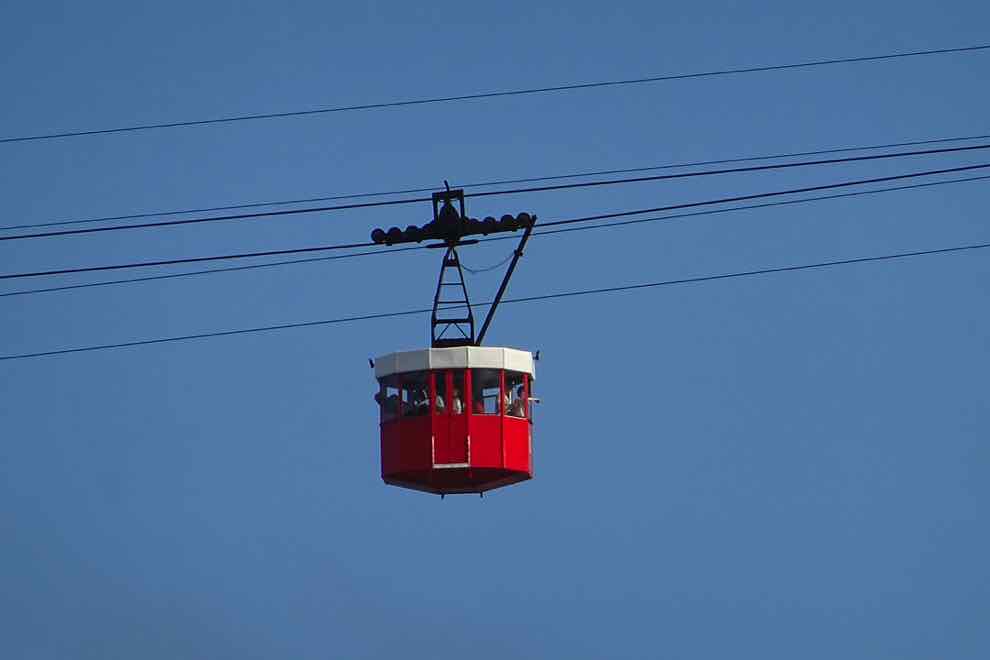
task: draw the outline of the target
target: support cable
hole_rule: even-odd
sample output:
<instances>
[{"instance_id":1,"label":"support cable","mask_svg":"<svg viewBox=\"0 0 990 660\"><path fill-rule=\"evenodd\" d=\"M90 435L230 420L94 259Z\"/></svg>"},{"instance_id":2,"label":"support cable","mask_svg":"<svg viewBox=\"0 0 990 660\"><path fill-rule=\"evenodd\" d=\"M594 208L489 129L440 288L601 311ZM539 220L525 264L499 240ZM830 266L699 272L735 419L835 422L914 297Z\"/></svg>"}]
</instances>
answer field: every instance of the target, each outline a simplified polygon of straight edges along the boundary
<instances>
[{"instance_id":1,"label":"support cable","mask_svg":"<svg viewBox=\"0 0 990 660\"><path fill-rule=\"evenodd\" d=\"M572 227L535 232L536 236L588 230L614 228L643 223L678 219L781 206L923 188L990 179L988 175L956 179L820 196L794 200L782 200L766 203L740 206L723 209L713 209L617 222ZM0 293L0 297L16 296L97 287L137 283L152 281L283 266L410 251L423 250L426 246L411 246L386 250L376 250L338 255L272 262L132 278ZM513 236L506 235L484 239L480 242L511 240ZM503 263L512 258L511 253Z\"/></svg>"},{"instance_id":2,"label":"support cable","mask_svg":"<svg viewBox=\"0 0 990 660\"><path fill-rule=\"evenodd\" d=\"M868 190L834 194L793 200L781 200L765 203L739 206L723 209L712 209L616 222L571 227L534 232L536 236L600 229L609 229L644 223L679 219L782 206L908 190L990 179L990 175L980 176ZM426 246L411 246L386 250L377 250L337 255L290 260L203 270L61 286L0 293L0 297L27 295L87 288L128 284L187 277L241 271L376 255L423 250ZM510 234L481 240L482 243L514 239ZM511 253L503 263L512 258Z\"/></svg>"},{"instance_id":3,"label":"support cable","mask_svg":"<svg viewBox=\"0 0 990 660\"><path fill-rule=\"evenodd\" d=\"M808 60L802 62L722 69L698 72L659 75L635 78L578 83L508 90L491 91L458 95L415 99L407 99L365 104L317 108L282 112L245 114L206 119L152 123L99 129L50 132L41 134L0 137L0 144L39 141L75 137L102 135L229 123L255 120L284 118L357 111L403 107L526 95L544 94L587 89L626 86L677 80L728 76L751 73L800 69L833 65L874 62L913 57L968 53L990 49L990 43L971 46L896 52L879 55Z\"/></svg>"},{"instance_id":4,"label":"support cable","mask_svg":"<svg viewBox=\"0 0 990 660\"><path fill-rule=\"evenodd\" d=\"M600 176L606 176L691 167L701 167L743 162L752 162L891 148L896 148L978 140L990 138L990 134L972 135L861 146L823 148L815 150L767 155L748 156L618 169L576 172L566 174L498 180L451 185L452 187L466 189ZM146 212L90 218L57 220L40 223L0 226L0 231L103 222L122 220L204 213L270 206L279 206L374 197L384 197L405 194L436 192L436 186L421 186L387 191L331 195L295 199L245 203L177 210Z\"/></svg>"},{"instance_id":5,"label":"support cable","mask_svg":"<svg viewBox=\"0 0 990 660\"><path fill-rule=\"evenodd\" d=\"M990 163L973 165L929 171L925 174L913 173L865 179L854 182L843 182L803 187L780 191L719 198L715 200L708 200L655 207L637 210L594 215L577 218L541 223L541 227L557 226L602 219L614 218L640 214L699 207L732 202L833 189L855 185L901 180L918 176L942 174L990 168Z\"/></svg>"},{"instance_id":6,"label":"support cable","mask_svg":"<svg viewBox=\"0 0 990 660\"><path fill-rule=\"evenodd\" d=\"M542 228L613 218L690 208L824 190L874 183L908 179L926 176L990 168L990 163L980 164L842 182L777 191L722 198L595 215L541 223ZM59 269L21 273L1 274L0 280L28 278L133 268L249 258L366 247L377 245L369 242L254 252L202 257L197 257L96 266Z\"/></svg>"},{"instance_id":7,"label":"support cable","mask_svg":"<svg viewBox=\"0 0 990 660\"><path fill-rule=\"evenodd\" d=\"M690 172L575 183L472 193L467 197L480 197L563 190L655 181L680 179L711 175L718 175L789 169L797 167L827 165L877 160L911 156L921 156L990 149L990 143L970 146L900 152L892 154L878 154L786 163L728 168Z\"/></svg>"},{"instance_id":8,"label":"support cable","mask_svg":"<svg viewBox=\"0 0 990 660\"><path fill-rule=\"evenodd\" d=\"M461 266L463 270L473 275L481 274L489 272L499 268L509 262L513 257L516 251L513 251L497 263L486 267L474 269L467 266L462 263Z\"/></svg>"},{"instance_id":9,"label":"support cable","mask_svg":"<svg viewBox=\"0 0 990 660\"><path fill-rule=\"evenodd\" d=\"M564 190L700 177L705 176L779 170L800 167L828 165L907 157L956 153L990 149L990 144L975 145L826 159L759 165L615 179L471 193L464 195L471 198ZM328 206L234 214L202 218L194 218L88 228L80 228L0 236L0 242L17 240L91 234L115 231L156 228L235 220L252 220L291 215L411 204L431 201L431 196L369 202L363 202Z\"/></svg>"},{"instance_id":10,"label":"support cable","mask_svg":"<svg viewBox=\"0 0 990 660\"><path fill-rule=\"evenodd\" d=\"M543 301L591 295L598 295L687 284L825 268L861 263L885 261L990 248L990 243L975 243L944 248L913 251L776 267L652 282L546 294L503 300L500 304L508 304ZM298 328L341 324L367 320L372 320L430 313L432 308L417 309L342 317L332 319L291 323L132 341L0 356L0 361L24 359L167 343L274 331ZM472 305L478 307L492 305L490 301Z\"/></svg>"}]
</instances>

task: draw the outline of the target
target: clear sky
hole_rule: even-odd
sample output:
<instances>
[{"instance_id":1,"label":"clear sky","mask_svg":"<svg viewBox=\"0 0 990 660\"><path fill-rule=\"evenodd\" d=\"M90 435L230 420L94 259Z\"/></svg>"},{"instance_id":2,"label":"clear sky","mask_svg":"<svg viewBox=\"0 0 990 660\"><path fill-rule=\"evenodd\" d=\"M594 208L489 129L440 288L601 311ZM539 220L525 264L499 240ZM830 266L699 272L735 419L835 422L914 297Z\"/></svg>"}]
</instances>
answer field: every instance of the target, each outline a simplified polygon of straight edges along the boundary
<instances>
[{"instance_id":1,"label":"clear sky","mask_svg":"<svg viewBox=\"0 0 990 660\"><path fill-rule=\"evenodd\" d=\"M415 317L0 363L0 656L7 658L541 658L980 659L990 657L990 556L989 255L984 251L504 307L488 343L540 350L534 480L486 496L438 498L381 484L370 355L425 346L428 319ZM985 43L990 17L988 2L702 2L685 3L330 3L326 2L6 3L0 23L0 137L768 64ZM532 176L990 133L990 55L986 52L637 86L151 132L0 145L2 225ZM986 181L533 239L509 292L520 296L989 241ZM0 299L0 355L429 306L440 255L424 251ZM425 205L263 221L0 243L0 273L363 240L372 227L421 223L430 217ZM470 201L472 216L529 210L545 220L988 161L978 154ZM118 278L119 273L4 282L0 292ZM511 248L504 242L463 250L469 267L496 264ZM499 282L497 271L471 278L472 296L487 300Z\"/></svg>"}]
</instances>

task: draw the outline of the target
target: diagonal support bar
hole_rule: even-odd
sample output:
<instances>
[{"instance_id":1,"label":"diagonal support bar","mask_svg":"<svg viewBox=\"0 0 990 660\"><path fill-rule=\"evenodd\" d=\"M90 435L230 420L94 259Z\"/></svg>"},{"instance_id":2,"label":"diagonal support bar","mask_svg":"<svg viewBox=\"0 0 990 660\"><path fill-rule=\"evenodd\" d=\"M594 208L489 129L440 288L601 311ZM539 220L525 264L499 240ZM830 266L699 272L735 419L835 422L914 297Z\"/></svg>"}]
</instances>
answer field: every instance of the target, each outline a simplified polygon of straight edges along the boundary
<instances>
[{"instance_id":1,"label":"diagonal support bar","mask_svg":"<svg viewBox=\"0 0 990 660\"><path fill-rule=\"evenodd\" d=\"M483 324L474 344L480 346L489 327L492 321L496 310L507 288L509 282L517 263L522 256L524 248L531 234L537 219L534 215L531 221L526 228L518 246L504 276L492 305L489 309Z\"/></svg>"}]
</instances>

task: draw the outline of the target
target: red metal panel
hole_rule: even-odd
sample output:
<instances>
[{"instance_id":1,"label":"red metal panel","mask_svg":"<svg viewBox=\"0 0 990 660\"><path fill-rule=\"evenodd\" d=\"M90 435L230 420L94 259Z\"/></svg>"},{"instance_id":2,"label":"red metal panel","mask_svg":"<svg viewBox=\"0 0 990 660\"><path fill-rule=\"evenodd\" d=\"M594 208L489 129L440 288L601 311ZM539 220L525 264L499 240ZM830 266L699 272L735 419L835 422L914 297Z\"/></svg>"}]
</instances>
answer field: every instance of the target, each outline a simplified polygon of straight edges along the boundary
<instances>
[{"instance_id":1,"label":"red metal panel","mask_svg":"<svg viewBox=\"0 0 990 660\"><path fill-rule=\"evenodd\" d=\"M524 471L528 473L532 472L530 445L530 425L527 420L519 418L505 417L503 423L503 438L505 446L505 467L512 470Z\"/></svg>"},{"instance_id":2,"label":"red metal panel","mask_svg":"<svg viewBox=\"0 0 990 660\"><path fill-rule=\"evenodd\" d=\"M430 469L432 465L431 457L432 431L429 415L401 418L398 423L400 429L399 452L399 466L401 471Z\"/></svg>"},{"instance_id":3,"label":"red metal panel","mask_svg":"<svg viewBox=\"0 0 990 660\"><path fill-rule=\"evenodd\" d=\"M464 396L465 410L466 414L471 415L472 413L473 389L471 369L465 369L464 383L465 387ZM470 422L469 424L469 430L470 428Z\"/></svg>"},{"instance_id":4,"label":"red metal panel","mask_svg":"<svg viewBox=\"0 0 990 660\"><path fill-rule=\"evenodd\" d=\"M502 467L503 463L502 456L502 450L501 417L494 415L471 415L471 465L481 467Z\"/></svg>"},{"instance_id":5,"label":"red metal panel","mask_svg":"<svg viewBox=\"0 0 990 660\"><path fill-rule=\"evenodd\" d=\"M468 437L466 428L467 424L462 415L461 419L454 417L451 422L451 430L448 438L448 442L443 452L437 452L435 465L450 464L467 464L469 459Z\"/></svg>"},{"instance_id":6,"label":"red metal panel","mask_svg":"<svg viewBox=\"0 0 990 660\"><path fill-rule=\"evenodd\" d=\"M499 394L497 408L499 416L504 416L507 412L505 403L506 399L505 384L505 373L504 369L499 369Z\"/></svg>"},{"instance_id":7,"label":"red metal panel","mask_svg":"<svg viewBox=\"0 0 990 660\"><path fill-rule=\"evenodd\" d=\"M449 440L444 463L467 463L469 459L468 438L468 416L464 411L462 414L449 416L450 422ZM438 460L437 463L442 462Z\"/></svg>"},{"instance_id":8,"label":"red metal panel","mask_svg":"<svg viewBox=\"0 0 990 660\"><path fill-rule=\"evenodd\" d=\"M468 367L464 372L464 409L466 424L466 430L468 446L467 458L467 462L471 463L473 459L473 447L472 434L475 430L475 426L477 417L473 414L473 391L472 370Z\"/></svg>"},{"instance_id":9,"label":"red metal panel","mask_svg":"<svg viewBox=\"0 0 990 660\"><path fill-rule=\"evenodd\" d=\"M401 470L399 459L399 439L398 420L394 420L381 423L381 453L382 473L383 475L395 472Z\"/></svg>"},{"instance_id":10,"label":"red metal panel","mask_svg":"<svg viewBox=\"0 0 990 660\"><path fill-rule=\"evenodd\" d=\"M471 437L471 467L496 468L503 468L503 455L500 429L497 424L497 418L493 416L486 419L478 415L475 420L481 420L480 424L475 425Z\"/></svg>"}]
</instances>

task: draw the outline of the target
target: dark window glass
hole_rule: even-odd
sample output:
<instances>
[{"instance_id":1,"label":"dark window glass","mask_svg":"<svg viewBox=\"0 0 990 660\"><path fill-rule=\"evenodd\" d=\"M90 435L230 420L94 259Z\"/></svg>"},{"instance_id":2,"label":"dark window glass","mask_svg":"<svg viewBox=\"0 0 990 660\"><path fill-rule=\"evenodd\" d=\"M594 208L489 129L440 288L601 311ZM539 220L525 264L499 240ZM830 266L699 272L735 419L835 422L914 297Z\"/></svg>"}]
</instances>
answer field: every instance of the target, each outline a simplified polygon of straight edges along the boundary
<instances>
[{"instance_id":1,"label":"dark window glass","mask_svg":"<svg viewBox=\"0 0 990 660\"><path fill-rule=\"evenodd\" d=\"M531 420L533 419L534 380L532 376L527 376L527 382L528 398L525 402L525 406L527 418Z\"/></svg>"},{"instance_id":2,"label":"dark window glass","mask_svg":"<svg viewBox=\"0 0 990 660\"><path fill-rule=\"evenodd\" d=\"M463 370L453 370L452 374L451 399L450 405L451 407L451 414L459 415L464 413L464 409L465 378Z\"/></svg>"},{"instance_id":3,"label":"dark window glass","mask_svg":"<svg viewBox=\"0 0 990 660\"><path fill-rule=\"evenodd\" d=\"M400 409L402 416L412 416L427 415L429 408L429 392L426 372L410 372L401 374L401 400Z\"/></svg>"},{"instance_id":4,"label":"dark window glass","mask_svg":"<svg viewBox=\"0 0 990 660\"><path fill-rule=\"evenodd\" d=\"M434 403L434 412L437 414L445 414L449 413L449 403L446 386L446 371L438 371L434 373L436 395Z\"/></svg>"},{"instance_id":5,"label":"dark window glass","mask_svg":"<svg viewBox=\"0 0 990 660\"><path fill-rule=\"evenodd\" d=\"M377 403L379 404L382 422L387 421L395 418L398 413L399 405L399 398L398 379L396 375L391 375L379 380L380 387L378 392L375 397Z\"/></svg>"}]
</instances>

